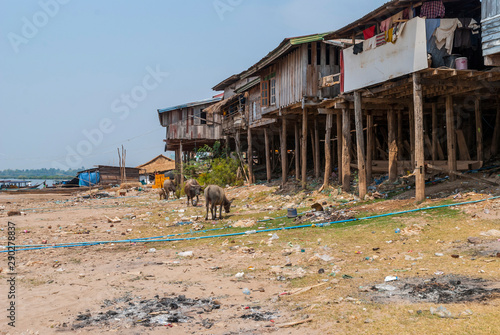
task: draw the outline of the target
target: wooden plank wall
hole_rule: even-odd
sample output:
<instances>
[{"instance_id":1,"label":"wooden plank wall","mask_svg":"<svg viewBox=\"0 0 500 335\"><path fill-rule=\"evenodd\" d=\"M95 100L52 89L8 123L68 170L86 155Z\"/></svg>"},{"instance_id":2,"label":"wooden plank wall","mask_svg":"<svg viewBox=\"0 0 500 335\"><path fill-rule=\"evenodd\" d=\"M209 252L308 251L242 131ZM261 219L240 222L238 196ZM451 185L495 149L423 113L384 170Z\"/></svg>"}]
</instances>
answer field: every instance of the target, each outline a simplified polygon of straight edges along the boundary
<instances>
[{"instance_id":1,"label":"wooden plank wall","mask_svg":"<svg viewBox=\"0 0 500 335\"><path fill-rule=\"evenodd\" d=\"M166 112L162 117L164 121L166 118L167 132L167 139L192 140L201 139L218 140L222 138L222 133L221 116L218 114L206 114L207 124L201 124L200 119L192 117L201 115L201 110L211 105L209 104L202 105Z\"/></svg>"}]
</instances>

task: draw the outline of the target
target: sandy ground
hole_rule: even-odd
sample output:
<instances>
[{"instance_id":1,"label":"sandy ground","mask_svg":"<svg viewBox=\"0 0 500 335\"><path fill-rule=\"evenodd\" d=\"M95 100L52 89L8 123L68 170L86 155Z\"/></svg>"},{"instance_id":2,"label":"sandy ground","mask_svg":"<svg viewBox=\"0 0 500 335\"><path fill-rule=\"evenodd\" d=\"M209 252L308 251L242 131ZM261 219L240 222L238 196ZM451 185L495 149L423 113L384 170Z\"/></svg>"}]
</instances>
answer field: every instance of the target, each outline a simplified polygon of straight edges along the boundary
<instances>
[{"instance_id":1,"label":"sandy ground","mask_svg":"<svg viewBox=\"0 0 500 335\"><path fill-rule=\"evenodd\" d=\"M461 207L457 221L443 219L443 226L438 228L431 211L360 227L354 226L326 234L314 228L275 232L280 238L273 240L270 233L248 234L190 241L174 241L159 243L113 243L93 246L16 251L16 328L7 326L8 319L2 315L0 334L106 333L133 334L249 334L275 333L279 334L374 333L386 333L383 329L393 329L401 333L414 328L400 328L389 321L387 301L381 310L361 288L383 281L386 274L413 277L430 276L440 272L488 280L493 293L483 300L482 306L458 304L450 309L457 313L467 309L476 309L493 324L475 333L499 333L498 318L489 319L498 309L497 293L499 273L498 259L491 256L500 247L494 244L500 237L480 234L500 228L500 199ZM86 198L81 194L57 195L20 195L0 194L0 245L7 245L8 222L16 223L16 245L39 245L43 247L71 242L108 241L191 232L180 237L213 235L256 230L273 226L256 220L283 215L290 206L305 212L315 202L343 210L345 215L372 214L435 204L435 199L419 206L411 199L361 203L352 201L354 196L339 194L337 187L326 193L289 193L264 185L229 189L229 198L235 199L232 210L222 221L205 221L204 201L197 207L186 207L185 199L160 201L154 190L130 191L123 197L117 196L117 190L107 190L111 196L104 198ZM212 304L211 308L187 306L178 309L186 318L185 322L166 322L162 325L145 323L132 311L98 320L99 315L137 306L140 301L165 298L178 299L179 297ZM3 315L8 305L8 274L7 254L1 253L0 293ZM488 194L462 193L449 194L447 201L468 201L488 198ZM408 301L399 313L407 315L407 310L428 310L428 302L412 307L415 301ZM193 229L216 229L229 224L247 226L238 230L220 230L203 234ZM426 314L426 319L415 321L416 325L428 323L439 328L438 319ZM459 253L464 265L449 262L451 253ZM151 315L173 315L161 306ZM465 324L449 328L451 334L467 329ZM21 216L7 217L7 211L20 210ZM469 235L478 237L477 245L466 242ZM308 321L292 327L279 327L286 323ZM405 234L394 234L393 227L402 227ZM305 293L293 290L318 285ZM437 259L433 252L444 252L446 258ZM193 257L184 257L178 253L192 251ZM115 223L108 222L107 217L122 219ZM391 272L393 268L407 269L400 273ZM368 240L354 238L363 233ZM188 220L191 224L175 225ZM478 317L474 322L481 323L482 319ZM442 265L444 259L451 264Z\"/></svg>"}]
</instances>

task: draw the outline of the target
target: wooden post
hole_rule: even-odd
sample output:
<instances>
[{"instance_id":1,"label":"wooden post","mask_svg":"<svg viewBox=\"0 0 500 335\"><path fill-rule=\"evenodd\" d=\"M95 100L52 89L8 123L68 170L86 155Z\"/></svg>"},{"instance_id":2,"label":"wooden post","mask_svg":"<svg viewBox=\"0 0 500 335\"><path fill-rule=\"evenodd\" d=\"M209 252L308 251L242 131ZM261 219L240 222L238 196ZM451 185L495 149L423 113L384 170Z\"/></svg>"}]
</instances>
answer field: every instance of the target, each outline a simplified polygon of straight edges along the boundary
<instances>
[{"instance_id":1,"label":"wooden post","mask_svg":"<svg viewBox=\"0 0 500 335\"><path fill-rule=\"evenodd\" d=\"M480 98L476 96L475 101L475 114L476 132L476 136L477 156L477 160L479 161L483 161L483 141L482 118L482 114L480 102Z\"/></svg>"},{"instance_id":2,"label":"wooden post","mask_svg":"<svg viewBox=\"0 0 500 335\"><path fill-rule=\"evenodd\" d=\"M402 113L403 114L401 110L398 110L397 117L398 115L398 121L397 119L398 125L397 145L398 147L398 160L401 161L404 159L403 152L404 152L403 147L404 149L403 142L403 117Z\"/></svg>"},{"instance_id":3,"label":"wooden post","mask_svg":"<svg viewBox=\"0 0 500 335\"><path fill-rule=\"evenodd\" d=\"M389 181L394 182L397 178L398 169L397 166L397 160L398 148L397 144L396 135L395 112L393 107L391 106L388 112L387 118L388 126L388 132L389 160L388 167Z\"/></svg>"},{"instance_id":4,"label":"wooden post","mask_svg":"<svg viewBox=\"0 0 500 335\"><path fill-rule=\"evenodd\" d=\"M315 148L314 152L315 154L314 158L315 164L315 177L317 180L320 176L320 160L321 162L320 155L320 145L319 136L318 121L318 117L316 116L314 120L314 142Z\"/></svg>"},{"instance_id":5,"label":"wooden post","mask_svg":"<svg viewBox=\"0 0 500 335\"><path fill-rule=\"evenodd\" d=\"M331 148L331 137L332 123L333 115L331 114L327 114L326 119L326 123L325 146L325 163L324 182L322 187L320 191L328 187L329 187L329 180L331 173L332 169Z\"/></svg>"},{"instance_id":6,"label":"wooden post","mask_svg":"<svg viewBox=\"0 0 500 335\"><path fill-rule=\"evenodd\" d=\"M363 200L367 192L366 168L365 153L365 149L363 129L363 122L361 100L361 93L357 90L354 94L355 121L356 135L357 148L358 168L358 178L359 198Z\"/></svg>"},{"instance_id":7,"label":"wooden post","mask_svg":"<svg viewBox=\"0 0 500 335\"><path fill-rule=\"evenodd\" d=\"M247 157L248 163L249 180L249 184L250 186L253 182L254 184L253 164L253 151L252 138L252 134L250 125L248 125L248 133L247 137L248 147Z\"/></svg>"},{"instance_id":8,"label":"wooden post","mask_svg":"<svg viewBox=\"0 0 500 335\"><path fill-rule=\"evenodd\" d=\"M287 170L288 166L287 155L287 124L286 119L284 116L282 119L281 146L281 150L282 174L282 186L284 186L287 180L288 171Z\"/></svg>"},{"instance_id":9,"label":"wooden post","mask_svg":"<svg viewBox=\"0 0 500 335\"><path fill-rule=\"evenodd\" d=\"M414 108L414 104L410 104L409 110L409 114L410 134L410 155L411 165L413 169L415 166L415 129Z\"/></svg>"},{"instance_id":10,"label":"wooden post","mask_svg":"<svg viewBox=\"0 0 500 335\"><path fill-rule=\"evenodd\" d=\"M496 156L499 150L500 140L500 99L497 99L497 109L495 126L492 139L491 151L491 155L492 157Z\"/></svg>"},{"instance_id":11,"label":"wooden post","mask_svg":"<svg viewBox=\"0 0 500 335\"><path fill-rule=\"evenodd\" d=\"M184 173L183 166L184 164L182 160L183 150L182 140L181 142L180 140L179 148L180 166L180 180L181 190L184 189L184 176L183 171Z\"/></svg>"},{"instance_id":12,"label":"wooden post","mask_svg":"<svg viewBox=\"0 0 500 335\"><path fill-rule=\"evenodd\" d=\"M337 137L337 157L338 157L337 161L338 165L338 177L339 183L342 179L342 167L343 163L342 154L343 146L342 125L342 114L341 112L337 112L336 117L336 125L337 129L336 133Z\"/></svg>"},{"instance_id":13,"label":"wooden post","mask_svg":"<svg viewBox=\"0 0 500 335\"><path fill-rule=\"evenodd\" d=\"M302 174L302 188L304 189L306 188L307 176L307 125L308 117L307 112L307 108L304 107L303 110L302 132L302 160L301 164Z\"/></svg>"},{"instance_id":14,"label":"wooden post","mask_svg":"<svg viewBox=\"0 0 500 335\"><path fill-rule=\"evenodd\" d=\"M373 149L374 140L373 123L373 116L371 112L370 111L367 115L367 142L366 163L367 180L368 184L370 184L372 179L372 171Z\"/></svg>"},{"instance_id":15,"label":"wooden post","mask_svg":"<svg viewBox=\"0 0 500 335\"><path fill-rule=\"evenodd\" d=\"M271 181L271 165L270 152L269 133L268 135L269 130L266 128L264 129L265 141L265 152L266 166L267 182L270 183Z\"/></svg>"},{"instance_id":16,"label":"wooden post","mask_svg":"<svg viewBox=\"0 0 500 335\"><path fill-rule=\"evenodd\" d=\"M452 96L446 96L446 117L447 139L447 146L448 150L447 154L448 158L448 170L456 172L457 170L457 163L456 159L457 155L456 150L456 140L455 125L453 105L453 101ZM456 176L452 174L449 177L450 181L456 180Z\"/></svg>"},{"instance_id":17,"label":"wooden post","mask_svg":"<svg viewBox=\"0 0 500 335\"><path fill-rule=\"evenodd\" d=\"M415 160L416 164L415 168L416 184L416 202L425 201L425 167L424 144L423 114L423 95L421 81L419 73L413 73L413 101L414 105L415 141Z\"/></svg>"},{"instance_id":18,"label":"wooden post","mask_svg":"<svg viewBox=\"0 0 500 335\"><path fill-rule=\"evenodd\" d=\"M295 139L295 179L300 182L300 142L299 127L299 123L295 121L294 125Z\"/></svg>"},{"instance_id":19,"label":"wooden post","mask_svg":"<svg viewBox=\"0 0 500 335\"><path fill-rule=\"evenodd\" d=\"M438 132L437 111L437 103L432 103L432 160L434 161L438 160Z\"/></svg>"},{"instance_id":20,"label":"wooden post","mask_svg":"<svg viewBox=\"0 0 500 335\"><path fill-rule=\"evenodd\" d=\"M342 111L342 172L342 185L345 192L350 192L350 179L351 175L350 166L351 161L350 154L351 141L350 126L350 113L349 109L344 108Z\"/></svg>"}]
</instances>

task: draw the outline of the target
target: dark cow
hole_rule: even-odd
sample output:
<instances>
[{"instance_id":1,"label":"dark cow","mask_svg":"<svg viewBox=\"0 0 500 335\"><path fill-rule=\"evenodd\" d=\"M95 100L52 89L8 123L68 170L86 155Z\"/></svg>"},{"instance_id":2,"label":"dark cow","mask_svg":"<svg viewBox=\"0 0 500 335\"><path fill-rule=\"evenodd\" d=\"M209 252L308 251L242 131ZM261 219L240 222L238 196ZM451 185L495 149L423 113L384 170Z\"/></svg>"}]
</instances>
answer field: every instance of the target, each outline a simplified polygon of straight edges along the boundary
<instances>
[{"instance_id":1,"label":"dark cow","mask_svg":"<svg viewBox=\"0 0 500 335\"><path fill-rule=\"evenodd\" d=\"M212 220L217 220L217 208L216 206L220 205L220 212L219 219L222 219L222 208L224 205L225 212L228 213L230 212L231 202L226 198L225 194L224 189L218 186L214 185L210 185L205 188L204 194L206 203L206 216L205 220L208 220L208 215L209 205L211 212L212 216ZM214 208L215 210L215 217L214 214Z\"/></svg>"},{"instance_id":2,"label":"dark cow","mask_svg":"<svg viewBox=\"0 0 500 335\"><path fill-rule=\"evenodd\" d=\"M163 188L160 192L160 201L163 197L166 200L168 200L170 192L173 192L174 197L176 194L176 185L174 180L170 180L168 179L164 181Z\"/></svg>"},{"instance_id":3,"label":"dark cow","mask_svg":"<svg viewBox=\"0 0 500 335\"><path fill-rule=\"evenodd\" d=\"M187 197L187 206L189 206L189 202L191 198L192 205L195 206L198 204L199 200L199 196L201 191L201 187L198 182L194 179L190 179L186 181L184 188L185 193ZM196 203L194 199L194 198L196 197Z\"/></svg>"}]
</instances>

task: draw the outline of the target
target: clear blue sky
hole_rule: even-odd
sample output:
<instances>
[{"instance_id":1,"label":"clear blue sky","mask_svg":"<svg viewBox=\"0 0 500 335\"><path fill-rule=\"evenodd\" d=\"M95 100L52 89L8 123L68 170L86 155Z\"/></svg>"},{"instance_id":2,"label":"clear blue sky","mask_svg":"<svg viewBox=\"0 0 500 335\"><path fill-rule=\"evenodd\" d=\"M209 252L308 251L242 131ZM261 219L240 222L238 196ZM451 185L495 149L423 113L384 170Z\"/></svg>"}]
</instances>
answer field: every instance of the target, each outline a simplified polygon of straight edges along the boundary
<instances>
[{"instance_id":1,"label":"clear blue sky","mask_svg":"<svg viewBox=\"0 0 500 335\"><path fill-rule=\"evenodd\" d=\"M127 151L127 166L137 166L163 153L165 130L159 123L156 109L212 97L215 93L210 88L224 79L249 67L273 49L286 37L331 31L350 23L386 2L381 0L355 0L351 1L329 0L189 0L179 1L157 0L126 1L108 0L49 0L33 1L0 0L0 169L63 168L91 167L98 164L117 164L117 147L123 144Z\"/></svg>"}]
</instances>

